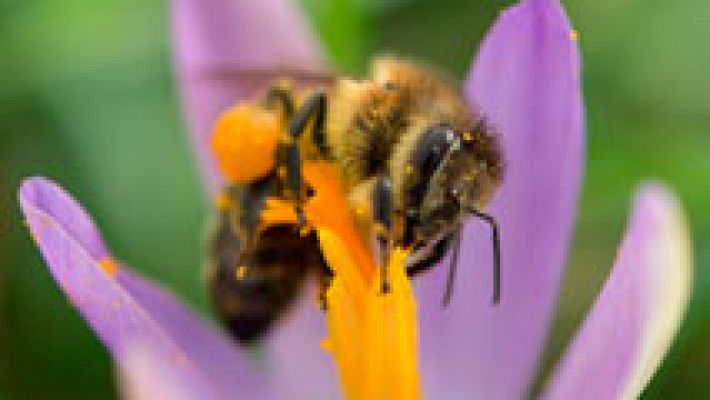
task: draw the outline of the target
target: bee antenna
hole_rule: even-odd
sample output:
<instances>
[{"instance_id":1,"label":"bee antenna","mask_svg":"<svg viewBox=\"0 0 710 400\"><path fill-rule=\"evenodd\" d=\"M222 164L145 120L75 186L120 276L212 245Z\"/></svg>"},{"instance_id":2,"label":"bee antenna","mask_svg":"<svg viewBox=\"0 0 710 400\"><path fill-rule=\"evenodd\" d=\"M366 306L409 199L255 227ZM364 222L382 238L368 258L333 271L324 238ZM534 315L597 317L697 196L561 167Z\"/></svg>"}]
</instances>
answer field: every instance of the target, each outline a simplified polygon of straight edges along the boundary
<instances>
[{"instance_id":1,"label":"bee antenna","mask_svg":"<svg viewBox=\"0 0 710 400\"><path fill-rule=\"evenodd\" d=\"M497 306L500 302L500 295L501 289L500 278L501 264L500 237L498 224L495 218L491 215L472 208L466 210L489 225L492 231L493 261L493 289L492 304Z\"/></svg>"},{"instance_id":2,"label":"bee antenna","mask_svg":"<svg viewBox=\"0 0 710 400\"><path fill-rule=\"evenodd\" d=\"M452 297L453 296L454 284L456 274L459 258L461 242L461 227L459 227L454 234L452 238L453 242L453 247L447 275L446 287L442 301L442 307L446 309L449 305Z\"/></svg>"}]
</instances>

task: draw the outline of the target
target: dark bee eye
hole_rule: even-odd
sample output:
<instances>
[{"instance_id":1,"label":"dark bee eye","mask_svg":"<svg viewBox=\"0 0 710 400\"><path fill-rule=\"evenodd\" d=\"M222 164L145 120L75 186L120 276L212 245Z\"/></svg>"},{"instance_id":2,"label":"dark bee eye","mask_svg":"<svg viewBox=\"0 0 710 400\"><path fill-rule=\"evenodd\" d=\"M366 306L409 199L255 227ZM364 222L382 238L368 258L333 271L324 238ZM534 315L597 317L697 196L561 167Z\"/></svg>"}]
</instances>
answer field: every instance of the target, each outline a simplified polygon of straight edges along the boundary
<instances>
[{"instance_id":1,"label":"dark bee eye","mask_svg":"<svg viewBox=\"0 0 710 400\"><path fill-rule=\"evenodd\" d=\"M419 219L418 211L421 206L434 177L441 164L446 158L450 150L455 145L457 136L450 126L443 124L437 124L427 128L417 141L409 160L411 170L416 171L415 178L404 191L406 209L406 226L408 230L405 235L405 243L410 243L414 238L413 230Z\"/></svg>"},{"instance_id":2,"label":"dark bee eye","mask_svg":"<svg viewBox=\"0 0 710 400\"><path fill-rule=\"evenodd\" d=\"M413 166L419 171L425 175L431 175L444 158L450 147L454 144L456 137L455 132L449 126L441 124L429 127L419 139L412 158Z\"/></svg>"}]
</instances>

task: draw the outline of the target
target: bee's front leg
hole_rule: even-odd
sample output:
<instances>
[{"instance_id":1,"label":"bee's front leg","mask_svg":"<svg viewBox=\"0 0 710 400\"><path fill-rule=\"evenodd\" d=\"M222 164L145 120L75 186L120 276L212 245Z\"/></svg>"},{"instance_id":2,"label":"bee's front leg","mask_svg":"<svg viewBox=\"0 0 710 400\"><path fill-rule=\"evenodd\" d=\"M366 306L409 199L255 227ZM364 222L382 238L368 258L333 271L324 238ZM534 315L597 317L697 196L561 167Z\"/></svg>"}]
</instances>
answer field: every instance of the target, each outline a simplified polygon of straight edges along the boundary
<instances>
[{"instance_id":1,"label":"bee's front leg","mask_svg":"<svg viewBox=\"0 0 710 400\"><path fill-rule=\"evenodd\" d=\"M323 92L316 92L310 96L293 116L290 121L289 130L290 137L295 141L304 133L311 123L312 139L323 157L327 157L329 152L325 136L325 120L327 109L327 95Z\"/></svg>"},{"instance_id":2,"label":"bee's front leg","mask_svg":"<svg viewBox=\"0 0 710 400\"><path fill-rule=\"evenodd\" d=\"M289 87L282 85L273 85L266 94L265 102L266 108L272 108L277 105L282 114L284 121L291 121L294 112L293 95L292 91Z\"/></svg>"},{"instance_id":3,"label":"bee's front leg","mask_svg":"<svg viewBox=\"0 0 710 400\"><path fill-rule=\"evenodd\" d=\"M393 241L392 236L393 193L392 184L390 178L384 174L377 177L372 195L372 214L375 234L379 247L381 282L381 289L382 293L389 293L390 287L388 272L389 257Z\"/></svg>"}]
</instances>

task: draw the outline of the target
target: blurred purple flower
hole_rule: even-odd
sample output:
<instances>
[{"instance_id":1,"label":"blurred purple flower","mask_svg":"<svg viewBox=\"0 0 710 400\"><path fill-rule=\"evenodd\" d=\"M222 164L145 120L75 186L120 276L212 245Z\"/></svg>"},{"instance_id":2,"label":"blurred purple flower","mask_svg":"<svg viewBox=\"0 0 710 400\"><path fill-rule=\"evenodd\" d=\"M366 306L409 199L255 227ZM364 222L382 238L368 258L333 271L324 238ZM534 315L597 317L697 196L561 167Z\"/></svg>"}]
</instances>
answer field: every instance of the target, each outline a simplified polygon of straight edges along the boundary
<instances>
[{"instance_id":1,"label":"blurred purple flower","mask_svg":"<svg viewBox=\"0 0 710 400\"><path fill-rule=\"evenodd\" d=\"M461 263L478 267L461 271L456 301L446 311L438 308L444 274L438 269L419 281L420 365L426 398L465 399L510 399L523 397L536 371L555 302L573 221L583 160L583 121L576 36L557 0L524 0L501 15L483 43L463 90L466 96L481 107L491 122L500 129L509 169L505 183L491 208L502 226L505 267L502 278L504 297L500 307L489 307L489 253L481 227L468 225ZM250 361L247 353L187 309L167 291L115 263L87 213L59 187L43 178L30 178L20 187L20 202L33 236L56 279L122 369L128 398L280 398L329 399L338 397L337 379L328 355L319 346L325 333L322 315L307 301L268 339L261 368ZM637 397L655 371L675 334L687 305L692 277L689 240L682 212L672 193L658 184L646 184L639 190L620 252L607 282L587 318L542 392L545 399ZM256 90L279 68L301 71L301 79L325 70L318 48L290 0L263 1L174 0L173 15L177 66L196 153L209 193L213 194L221 182L207 146L212 123L224 109ZM254 71L265 71L255 82Z\"/></svg>"}]
</instances>

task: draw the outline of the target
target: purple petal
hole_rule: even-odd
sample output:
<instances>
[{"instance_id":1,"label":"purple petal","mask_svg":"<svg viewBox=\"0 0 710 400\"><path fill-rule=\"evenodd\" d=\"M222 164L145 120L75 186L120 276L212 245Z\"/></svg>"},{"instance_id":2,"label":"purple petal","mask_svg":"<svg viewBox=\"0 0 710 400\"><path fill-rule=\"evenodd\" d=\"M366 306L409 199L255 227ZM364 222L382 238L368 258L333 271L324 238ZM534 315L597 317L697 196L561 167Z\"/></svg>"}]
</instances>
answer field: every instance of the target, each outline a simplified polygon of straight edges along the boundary
<instances>
[{"instance_id":1,"label":"purple petal","mask_svg":"<svg viewBox=\"0 0 710 400\"><path fill-rule=\"evenodd\" d=\"M615 264L604 287L582 327L552 378L545 397L551 399L588 399L637 398L659 365L680 325L689 301L692 277L691 247L684 215L676 198L661 185L645 185L640 190L635 202L633 214Z\"/></svg>"},{"instance_id":2,"label":"purple petal","mask_svg":"<svg viewBox=\"0 0 710 400\"><path fill-rule=\"evenodd\" d=\"M163 288L142 278L128 269L121 267L116 276L118 283L132 296L137 299L146 312L168 333L178 346L184 349L194 363L199 367L202 372L221 387L225 393L246 393L244 382L251 382L266 385L264 379L255 372L249 362L233 341L225 336L222 332L207 324L192 312L186 309L173 295ZM265 389L261 387L255 389L258 394Z\"/></svg>"},{"instance_id":3,"label":"purple petal","mask_svg":"<svg viewBox=\"0 0 710 400\"><path fill-rule=\"evenodd\" d=\"M342 397L338 377L331 354L326 352L321 346L321 342L327 335L324 313L320 311L316 303L317 285L311 285L294 309L292 314L283 321L279 329L275 330L266 347L268 356L268 368L273 379L292 389L292 398L299 399L336 399Z\"/></svg>"},{"instance_id":4,"label":"purple petal","mask_svg":"<svg viewBox=\"0 0 710 400\"><path fill-rule=\"evenodd\" d=\"M247 0L228 1L224 0L173 0L173 10L172 14L175 58L183 96L183 101L191 131L193 146L209 193L214 195L223 183L210 150L210 143L213 126L220 114L237 101L264 89L271 80L287 74L277 72L287 70L304 79L316 78L325 71L319 47L300 14L295 2L288 0L267 0L258 2Z\"/></svg>"},{"instance_id":5,"label":"purple petal","mask_svg":"<svg viewBox=\"0 0 710 400\"><path fill-rule=\"evenodd\" d=\"M98 232L89 217L69 195L52 182L41 178L31 178L24 182L19 193L20 203L30 229L54 277L72 302L121 366L127 368L127 350L135 343L148 347L167 364L180 370L175 374L193 374L196 380L205 379L214 385L216 391L223 395L242 394L251 398L271 398L271 393L262 376L251 368L247 359L218 332L208 327L166 291L122 268L110 273L101 268L100 263L110 260ZM105 250L100 260L87 244Z\"/></svg>"},{"instance_id":6,"label":"purple petal","mask_svg":"<svg viewBox=\"0 0 710 400\"><path fill-rule=\"evenodd\" d=\"M74 239L80 247L84 249L90 257L96 260L102 260L109 256L109 252L106 247L96 226L91 218L82 208L78 207L70 195L42 178L30 178L24 182L20 191L20 201L24 211L26 204L45 213L67 232L65 233Z\"/></svg>"},{"instance_id":7,"label":"purple petal","mask_svg":"<svg viewBox=\"0 0 710 400\"><path fill-rule=\"evenodd\" d=\"M185 368L177 368L150 347L145 345L135 344L130 347L125 358L125 366L119 370L121 398L129 400L208 400L221 398L216 394L212 385L201 376L191 373Z\"/></svg>"},{"instance_id":8,"label":"purple petal","mask_svg":"<svg viewBox=\"0 0 710 400\"><path fill-rule=\"evenodd\" d=\"M507 165L505 180L489 210L500 223L502 246L502 300L498 307L491 306L491 253L490 232L484 224L474 220L466 226L456 294L448 311L439 307L444 284L444 268L438 268L431 278L422 283L420 302L422 326L422 371L426 393L429 397L505 399L522 397L531 380L543 346L567 250L576 207L583 159L583 116L579 79L579 56L574 33L558 1L530 0L506 10L499 18L484 41L464 89L467 98L478 105L489 122L499 131Z\"/></svg>"}]
</instances>

